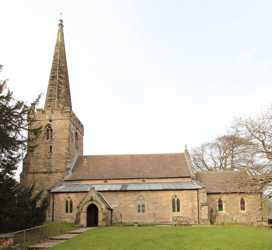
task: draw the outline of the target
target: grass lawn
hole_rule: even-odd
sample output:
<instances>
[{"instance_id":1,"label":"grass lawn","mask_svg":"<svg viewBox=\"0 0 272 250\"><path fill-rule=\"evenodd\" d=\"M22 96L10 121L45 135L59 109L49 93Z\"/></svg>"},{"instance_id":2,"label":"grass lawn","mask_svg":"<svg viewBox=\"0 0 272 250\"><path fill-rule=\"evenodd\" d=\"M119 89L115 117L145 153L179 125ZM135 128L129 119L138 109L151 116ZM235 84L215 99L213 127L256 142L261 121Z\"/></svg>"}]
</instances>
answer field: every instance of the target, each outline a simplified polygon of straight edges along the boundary
<instances>
[{"instance_id":1,"label":"grass lawn","mask_svg":"<svg viewBox=\"0 0 272 250\"><path fill-rule=\"evenodd\" d=\"M98 228L88 231L83 234L56 247L52 248L52 250L81 250L85 249L98 250L168 250L240 250L272 250L272 230L268 229L234 225L227 225L223 226L176 226L130 227L112 227Z\"/></svg>"}]
</instances>

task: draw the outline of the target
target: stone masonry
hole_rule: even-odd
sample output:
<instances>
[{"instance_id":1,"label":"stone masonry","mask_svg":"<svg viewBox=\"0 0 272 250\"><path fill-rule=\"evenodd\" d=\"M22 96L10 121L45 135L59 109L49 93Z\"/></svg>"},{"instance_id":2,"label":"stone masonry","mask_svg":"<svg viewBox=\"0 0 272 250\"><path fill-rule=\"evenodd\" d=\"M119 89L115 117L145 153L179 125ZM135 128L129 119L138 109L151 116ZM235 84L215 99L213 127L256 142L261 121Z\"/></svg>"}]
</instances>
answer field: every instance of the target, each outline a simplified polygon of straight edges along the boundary
<instances>
[{"instance_id":1,"label":"stone masonry","mask_svg":"<svg viewBox=\"0 0 272 250\"><path fill-rule=\"evenodd\" d=\"M41 127L41 132L34 143L35 147L33 151L28 151L21 176L21 184L28 186L34 185L37 191L41 190L48 194L49 201L48 220L72 222L84 226L103 226L122 223L129 224L139 223L194 224L223 223L257 223L261 221L262 196L260 192L246 185L247 174L237 171L193 174L189 152L185 149L184 153L164 154L118 155L99 155L83 156L83 147L84 127L72 110L72 105L64 39L63 22L60 20L44 108L37 110L32 114L36 122L32 126ZM242 197L245 202L245 209L241 210L240 203ZM223 209L219 209L219 201L223 201Z\"/></svg>"}]
</instances>

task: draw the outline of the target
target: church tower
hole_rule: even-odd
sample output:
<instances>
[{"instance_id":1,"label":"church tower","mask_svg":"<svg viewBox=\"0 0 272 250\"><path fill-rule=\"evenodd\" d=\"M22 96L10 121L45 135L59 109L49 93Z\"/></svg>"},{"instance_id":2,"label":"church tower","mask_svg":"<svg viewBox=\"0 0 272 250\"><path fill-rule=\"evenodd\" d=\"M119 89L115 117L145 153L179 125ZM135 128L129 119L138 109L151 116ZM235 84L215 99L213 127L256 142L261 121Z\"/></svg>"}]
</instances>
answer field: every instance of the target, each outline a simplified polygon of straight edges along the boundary
<instances>
[{"instance_id":1,"label":"church tower","mask_svg":"<svg viewBox=\"0 0 272 250\"><path fill-rule=\"evenodd\" d=\"M34 150L29 150L23 165L23 171L21 175L21 181L23 185L29 186L34 184L37 190L46 190L62 180L66 176L76 160L78 156L83 154L83 143L84 127L80 121L73 112L70 91L68 71L66 56L63 27L63 21L59 20L58 31L57 37L47 91L46 99L44 109L37 109L33 114L35 122L33 126L37 127L41 127L42 130L34 144L35 144Z\"/></svg>"}]
</instances>

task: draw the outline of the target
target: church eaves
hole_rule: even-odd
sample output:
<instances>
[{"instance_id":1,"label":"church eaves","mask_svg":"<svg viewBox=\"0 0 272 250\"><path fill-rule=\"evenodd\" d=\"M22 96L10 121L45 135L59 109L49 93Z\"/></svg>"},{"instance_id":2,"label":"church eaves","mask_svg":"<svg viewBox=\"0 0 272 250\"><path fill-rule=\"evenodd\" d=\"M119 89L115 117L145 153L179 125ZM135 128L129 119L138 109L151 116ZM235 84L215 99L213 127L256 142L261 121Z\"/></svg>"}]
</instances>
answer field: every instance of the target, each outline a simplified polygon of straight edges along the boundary
<instances>
[{"instance_id":1,"label":"church eaves","mask_svg":"<svg viewBox=\"0 0 272 250\"><path fill-rule=\"evenodd\" d=\"M47 92L45 104L45 109L55 109L62 108L72 110L72 105L70 91L68 71L66 56L64 37L63 26L63 21L61 20L59 21L57 39L53 59L50 75Z\"/></svg>"}]
</instances>

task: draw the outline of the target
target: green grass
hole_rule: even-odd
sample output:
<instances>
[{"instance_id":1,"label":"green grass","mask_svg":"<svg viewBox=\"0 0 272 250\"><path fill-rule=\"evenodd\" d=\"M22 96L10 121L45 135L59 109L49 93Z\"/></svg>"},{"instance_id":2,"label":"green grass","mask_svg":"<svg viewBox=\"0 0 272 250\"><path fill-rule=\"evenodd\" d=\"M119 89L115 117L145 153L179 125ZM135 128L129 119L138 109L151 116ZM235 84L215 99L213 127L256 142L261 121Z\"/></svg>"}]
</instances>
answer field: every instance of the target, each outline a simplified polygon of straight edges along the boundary
<instances>
[{"instance_id":1,"label":"green grass","mask_svg":"<svg viewBox=\"0 0 272 250\"><path fill-rule=\"evenodd\" d=\"M272 250L272 230L269 229L245 226L231 225L226 225L224 226L195 226L189 227L175 226L131 227L110 227L93 229L86 232L75 238L53 248L51 250L81 250L85 249L98 250L168 250L252 250Z\"/></svg>"}]
</instances>

